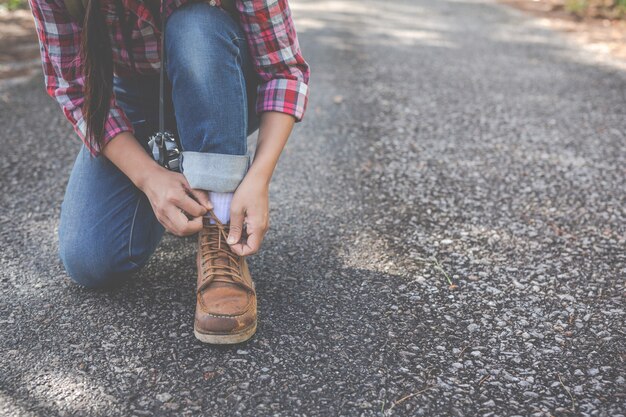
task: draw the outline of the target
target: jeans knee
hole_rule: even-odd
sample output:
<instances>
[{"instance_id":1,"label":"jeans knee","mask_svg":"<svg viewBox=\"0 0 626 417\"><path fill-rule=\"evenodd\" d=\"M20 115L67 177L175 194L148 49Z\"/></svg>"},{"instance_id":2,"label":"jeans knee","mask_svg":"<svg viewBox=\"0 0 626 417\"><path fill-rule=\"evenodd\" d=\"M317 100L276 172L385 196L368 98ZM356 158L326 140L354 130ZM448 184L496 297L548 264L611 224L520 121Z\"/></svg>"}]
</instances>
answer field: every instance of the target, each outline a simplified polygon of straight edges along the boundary
<instances>
[{"instance_id":1,"label":"jeans knee","mask_svg":"<svg viewBox=\"0 0 626 417\"><path fill-rule=\"evenodd\" d=\"M169 62L173 64L175 62L182 68L186 69L190 76L199 76L211 71L211 67L220 68L224 63L224 55L237 56L245 36L238 25L227 12L217 7L202 2L198 3L189 3L175 10L166 22L166 45L168 56L172 58Z\"/></svg>"},{"instance_id":2,"label":"jeans knee","mask_svg":"<svg viewBox=\"0 0 626 417\"><path fill-rule=\"evenodd\" d=\"M88 288L100 288L114 285L134 271L140 268L140 266L131 261L121 262L108 254L104 253L99 253L95 250L85 246L66 243L61 242L59 249L59 256L69 276L75 283Z\"/></svg>"}]
</instances>

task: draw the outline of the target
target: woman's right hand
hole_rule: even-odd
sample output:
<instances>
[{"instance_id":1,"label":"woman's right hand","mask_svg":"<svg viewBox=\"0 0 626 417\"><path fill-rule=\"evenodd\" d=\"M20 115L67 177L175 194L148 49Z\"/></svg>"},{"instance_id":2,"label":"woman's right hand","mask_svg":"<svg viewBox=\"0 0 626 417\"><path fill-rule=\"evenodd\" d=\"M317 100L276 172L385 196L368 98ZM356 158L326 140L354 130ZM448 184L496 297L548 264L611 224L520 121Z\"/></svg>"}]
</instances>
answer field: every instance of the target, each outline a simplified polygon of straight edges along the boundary
<instances>
[{"instance_id":1,"label":"woman's right hand","mask_svg":"<svg viewBox=\"0 0 626 417\"><path fill-rule=\"evenodd\" d=\"M141 188L148 198L155 214L160 223L169 231L178 236L188 236L200 231L203 227L202 218L212 207L207 192L202 190L192 189L183 174L171 171L157 165L152 173L146 177Z\"/></svg>"},{"instance_id":2,"label":"woman's right hand","mask_svg":"<svg viewBox=\"0 0 626 417\"><path fill-rule=\"evenodd\" d=\"M155 214L160 223L169 231L178 236L185 236L193 234L202 229L202 217L212 206L206 191L192 189L183 174L170 171L156 163L130 132L124 131L114 137L102 150L102 154L117 166L148 198Z\"/></svg>"}]
</instances>

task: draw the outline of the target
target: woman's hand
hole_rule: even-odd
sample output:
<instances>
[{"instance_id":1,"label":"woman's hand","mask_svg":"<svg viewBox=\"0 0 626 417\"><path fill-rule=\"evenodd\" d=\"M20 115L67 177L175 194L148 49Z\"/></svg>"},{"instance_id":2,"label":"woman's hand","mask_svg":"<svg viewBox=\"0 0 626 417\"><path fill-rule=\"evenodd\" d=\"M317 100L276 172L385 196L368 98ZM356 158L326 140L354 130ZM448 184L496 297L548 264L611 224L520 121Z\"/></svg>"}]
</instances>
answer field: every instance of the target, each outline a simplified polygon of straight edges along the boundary
<instances>
[{"instance_id":1,"label":"woman's hand","mask_svg":"<svg viewBox=\"0 0 626 417\"><path fill-rule=\"evenodd\" d=\"M202 217L212 206L205 191L197 190L192 190L183 174L170 171L158 165L139 143L131 132L124 131L113 138L102 150L103 155L119 168L148 198L155 214L160 223L169 231L178 236L192 235L202 229Z\"/></svg>"},{"instance_id":2,"label":"woman's hand","mask_svg":"<svg viewBox=\"0 0 626 417\"><path fill-rule=\"evenodd\" d=\"M235 192L232 200L230 214L230 230L227 242L235 253L242 256L246 256L256 253L259 249L269 226L269 188L267 180L262 178L251 175L246 175ZM245 239L242 239L243 226L245 222L246 228L246 234Z\"/></svg>"},{"instance_id":3,"label":"woman's hand","mask_svg":"<svg viewBox=\"0 0 626 417\"><path fill-rule=\"evenodd\" d=\"M155 214L160 223L169 231L178 236L187 236L198 232L203 228L202 218L212 206L210 202L206 191L191 188L183 174L173 172L158 166L152 174L147 177L141 188L148 198Z\"/></svg>"},{"instance_id":4,"label":"woman's hand","mask_svg":"<svg viewBox=\"0 0 626 417\"><path fill-rule=\"evenodd\" d=\"M230 232L227 240L233 251L239 255L244 256L256 253L259 249L269 225L269 184L280 155L287 141L296 119L292 116L284 113L273 111L262 112L255 156L248 172L236 190L231 204L230 223ZM246 236L242 236L244 222L246 226Z\"/></svg>"}]
</instances>

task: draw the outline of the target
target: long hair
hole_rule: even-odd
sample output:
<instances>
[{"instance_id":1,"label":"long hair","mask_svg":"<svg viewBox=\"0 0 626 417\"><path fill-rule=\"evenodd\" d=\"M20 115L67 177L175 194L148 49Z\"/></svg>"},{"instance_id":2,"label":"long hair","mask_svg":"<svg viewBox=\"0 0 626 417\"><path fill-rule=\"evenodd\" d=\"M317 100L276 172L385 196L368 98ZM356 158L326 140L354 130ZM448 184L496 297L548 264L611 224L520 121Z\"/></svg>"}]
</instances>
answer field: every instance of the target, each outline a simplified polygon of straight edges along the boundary
<instances>
[{"instance_id":1,"label":"long hair","mask_svg":"<svg viewBox=\"0 0 626 417\"><path fill-rule=\"evenodd\" d=\"M113 73L113 65L111 45L105 20L100 8L100 0L88 0L83 26L80 51L83 75L85 79L84 86L84 94L83 113L86 123L86 138L92 148L100 148L103 144L103 139L106 121L110 107L110 102L112 95Z\"/></svg>"},{"instance_id":2,"label":"long hair","mask_svg":"<svg viewBox=\"0 0 626 417\"><path fill-rule=\"evenodd\" d=\"M113 93L113 68L112 47L109 35L109 31L101 7L101 0L89 0L86 9L83 25L80 54L84 79L84 101L82 109L84 118L86 122L86 138L92 148L101 149L104 143L105 124L109 113L111 100ZM121 0L114 0L116 4L118 17L121 23L124 41L133 67L135 66L131 45L130 26L124 16L124 10Z\"/></svg>"}]
</instances>

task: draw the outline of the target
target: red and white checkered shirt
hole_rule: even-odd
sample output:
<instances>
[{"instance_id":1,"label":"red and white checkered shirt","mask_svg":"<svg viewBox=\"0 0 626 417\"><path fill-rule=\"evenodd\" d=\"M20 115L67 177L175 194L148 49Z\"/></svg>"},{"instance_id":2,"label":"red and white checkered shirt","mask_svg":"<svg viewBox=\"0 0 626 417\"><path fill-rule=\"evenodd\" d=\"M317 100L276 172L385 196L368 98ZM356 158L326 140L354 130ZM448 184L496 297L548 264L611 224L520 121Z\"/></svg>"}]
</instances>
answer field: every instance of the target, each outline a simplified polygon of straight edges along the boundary
<instances>
[{"instance_id":1,"label":"red and white checkered shirt","mask_svg":"<svg viewBox=\"0 0 626 417\"><path fill-rule=\"evenodd\" d=\"M302 119L308 99L309 66L302 56L287 0L235 0L240 22L244 30L256 71L261 78L256 106L256 112L277 111L293 115L298 122ZM66 117L72 124L76 132L94 156L100 155L100 149L91 146L86 139L86 124L82 111L84 78L81 71L80 52L81 26L70 15L64 5L64 0L29 0L38 34L45 82L47 93L60 104ZM101 5L110 34L115 75L122 76L159 73L161 63L160 44L161 30L149 8L141 0L122 0L127 16L131 16L131 35L135 64L133 68L123 40L122 28L117 16L114 1L103 0ZM133 126L113 97L105 129L104 145L119 133L126 131L134 133ZM160 13L165 13L165 19L177 8L189 2L196 2L200 0L162 0ZM210 4L221 7L221 0L213 0Z\"/></svg>"}]
</instances>

